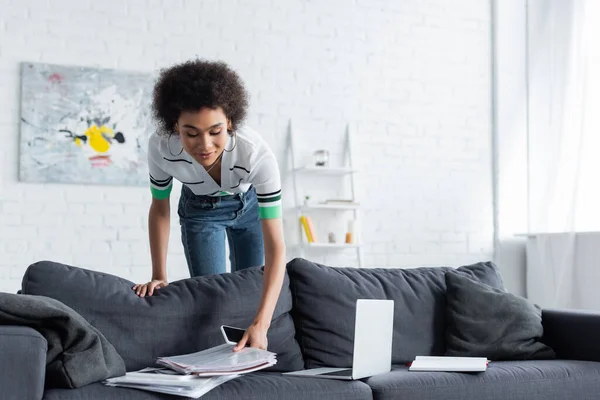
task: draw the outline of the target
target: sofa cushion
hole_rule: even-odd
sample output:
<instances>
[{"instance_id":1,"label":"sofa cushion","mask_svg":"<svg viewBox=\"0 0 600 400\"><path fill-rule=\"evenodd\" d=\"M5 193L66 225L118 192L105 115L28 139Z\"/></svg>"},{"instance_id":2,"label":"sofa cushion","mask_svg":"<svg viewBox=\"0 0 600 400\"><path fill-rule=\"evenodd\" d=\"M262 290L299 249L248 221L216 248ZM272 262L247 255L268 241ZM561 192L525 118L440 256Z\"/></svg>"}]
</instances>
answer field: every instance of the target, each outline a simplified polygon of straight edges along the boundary
<instances>
[{"instance_id":1,"label":"sofa cushion","mask_svg":"<svg viewBox=\"0 0 600 400\"><path fill-rule=\"evenodd\" d=\"M366 383L373 389L373 398L377 400L408 399L431 400L478 400L482 399L493 400L590 400L597 399L600 388L600 362L555 360L530 361L507 361L491 362L486 372L474 373L409 372L407 367L395 367L390 373L378 375L367 379Z\"/></svg>"},{"instance_id":2,"label":"sofa cushion","mask_svg":"<svg viewBox=\"0 0 600 400\"><path fill-rule=\"evenodd\" d=\"M443 355L445 351L445 271L456 270L451 267L426 267L409 269L391 268L377 268L373 269L330 267L297 258L287 264L294 305L292 313L296 327L297 338L302 350L307 369L322 366L351 367L352 361L356 300L360 298L373 299L394 299L394 325L392 359L393 363L404 363L413 359L417 355ZM498 288L503 289L502 279L494 264L489 261L461 267L455 271Z\"/></svg>"},{"instance_id":3,"label":"sofa cushion","mask_svg":"<svg viewBox=\"0 0 600 400\"><path fill-rule=\"evenodd\" d=\"M351 382L286 376L276 373L268 373L258 372L236 378L221 385L202 396L202 400L253 400L278 400L282 399L291 400L315 400L319 399L344 400L372 400L371 390L368 385L360 381ZM49 390L45 393L44 400L103 400L107 399L116 400L143 400L174 399L179 397L145 391L104 386L101 382L74 390Z\"/></svg>"},{"instance_id":4,"label":"sofa cushion","mask_svg":"<svg viewBox=\"0 0 600 400\"><path fill-rule=\"evenodd\" d=\"M262 268L256 267L232 273L191 278L173 282L157 291L153 296L139 298L132 289L133 282L109 274L42 260L28 267L22 282L22 292L26 294L41 295L59 300L79 313L104 335L122 357L128 371L139 369L154 364L157 357L189 353L221 344L223 340L220 330L221 324L246 327L252 322L260 300L263 276ZM268 334L268 350L278 353L278 362L270 370L283 371L302 369L303 363L299 347L294 338L294 325L289 312L292 305L287 275L286 276Z\"/></svg>"},{"instance_id":5,"label":"sofa cushion","mask_svg":"<svg viewBox=\"0 0 600 400\"><path fill-rule=\"evenodd\" d=\"M491 360L551 359L555 357L554 350L541 342L543 333L541 309L526 299L507 292L496 289L457 273L449 272L446 274L447 296L446 316L448 325L446 333L446 355L451 356L476 357L486 357Z\"/></svg>"}]
</instances>

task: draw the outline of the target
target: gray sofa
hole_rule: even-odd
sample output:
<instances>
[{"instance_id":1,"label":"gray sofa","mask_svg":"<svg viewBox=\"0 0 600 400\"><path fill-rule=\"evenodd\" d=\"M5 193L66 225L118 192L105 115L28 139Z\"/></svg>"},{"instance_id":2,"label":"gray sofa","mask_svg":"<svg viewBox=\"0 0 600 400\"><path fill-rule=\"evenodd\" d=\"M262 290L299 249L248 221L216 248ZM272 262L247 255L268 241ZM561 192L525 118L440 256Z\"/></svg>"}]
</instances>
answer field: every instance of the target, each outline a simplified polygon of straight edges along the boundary
<instances>
[{"instance_id":1,"label":"gray sofa","mask_svg":"<svg viewBox=\"0 0 600 400\"><path fill-rule=\"evenodd\" d=\"M202 397L208 399L465 399L581 400L600 398L600 315L566 310L542 310L543 342L555 350L557 359L546 360L494 361L484 374L409 372L405 364L417 355L443 355L446 347L446 272L455 271L492 287L502 288L502 279L493 263L480 263L455 269L448 267L404 269L364 269L327 267L302 259L296 259L288 263L286 278L269 333L269 349L278 353L278 363L267 371L249 374L221 385ZM245 326L250 323L259 300L262 280L262 269L255 268L235 273L187 279L171 283L151 297L139 298L131 291L132 282L115 276L52 262L45 261L31 265L24 275L21 293L45 296L59 300L79 313L105 336L123 358L128 371L152 365L156 357L185 353L220 344L222 340L218 327L222 324ZM0 399L177 399L177 397L130 389L114 388L95 383L75 389L54 388L52 382L45 381L46 339L34 329L16 326L0 326ZM355 302L356 298L385 298L395 300L393 348L393 370L388 373L352 382L284 376L280 372L320 366L351 367Z\"/></svg>"}]
</instances>

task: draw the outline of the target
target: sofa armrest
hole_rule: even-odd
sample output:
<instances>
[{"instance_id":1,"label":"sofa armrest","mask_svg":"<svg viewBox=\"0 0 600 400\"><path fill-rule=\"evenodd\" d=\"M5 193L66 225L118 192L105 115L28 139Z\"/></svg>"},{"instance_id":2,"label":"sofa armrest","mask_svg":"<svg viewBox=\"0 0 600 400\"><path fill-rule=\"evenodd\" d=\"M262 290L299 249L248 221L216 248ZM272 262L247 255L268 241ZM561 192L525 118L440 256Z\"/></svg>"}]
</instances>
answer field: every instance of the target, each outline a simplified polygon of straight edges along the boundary
<instances>
[{"instance_id":1,"label":"sofa armrest","mask_svg":"<svg viewBox=\"0 0 600 400\"><path fill-rule=\"evenodd\" d=\"M42 399L44 390L47 344L46 339L38 332L32 328L19 326L0 326L0 383L1 393L0 397L14 399Z\"/></svg>"},{"instance_id":2,"label":"sofa armrest","mask_svg":"<svg viewBox=\"0 0 600 400\"><path fill-rule=\"evenodd\" d=\"M575 310L542 309L542 323L544 331L542 341L555 350L558 358L565 359L595 361L600 361L600 343L597 341L600 336L600 313L594 312Z\"/></svg>"}]
</instances>

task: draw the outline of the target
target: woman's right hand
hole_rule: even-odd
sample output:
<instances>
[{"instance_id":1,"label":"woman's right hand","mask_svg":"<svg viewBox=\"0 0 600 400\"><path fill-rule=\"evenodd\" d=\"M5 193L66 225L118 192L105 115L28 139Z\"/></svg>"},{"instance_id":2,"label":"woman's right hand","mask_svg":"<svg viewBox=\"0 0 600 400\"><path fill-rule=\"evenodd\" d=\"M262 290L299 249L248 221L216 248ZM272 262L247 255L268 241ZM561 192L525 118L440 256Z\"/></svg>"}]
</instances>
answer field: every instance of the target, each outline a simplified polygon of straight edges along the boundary
<instances>
[{"instance_id":1,"label":"woman's right hand","mask_svg":"<svg viewBox=\"0 0 600 400\"><path fill-rule=\"evenodd\" d=\"M167 281L165 280L154 279L148 283L142 284L138 284L134 285L132 289L134 290L139 297L143 297L147 294L148 296L152 296L154 292L154 289L159 289L168 285Z\"/></svg>"}]
</instances>

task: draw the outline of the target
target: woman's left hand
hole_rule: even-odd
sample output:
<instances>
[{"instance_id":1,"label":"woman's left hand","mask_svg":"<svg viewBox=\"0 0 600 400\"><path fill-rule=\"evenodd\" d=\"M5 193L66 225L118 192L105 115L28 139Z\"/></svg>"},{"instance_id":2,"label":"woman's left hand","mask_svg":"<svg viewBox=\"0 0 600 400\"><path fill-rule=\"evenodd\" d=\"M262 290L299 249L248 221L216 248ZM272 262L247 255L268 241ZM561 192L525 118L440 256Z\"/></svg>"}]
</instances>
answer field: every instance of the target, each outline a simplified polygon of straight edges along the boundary
<instances>
[{"instance_id":1,"label":"woman's left hand","mask_svg":"<svg viewBox=\"0 0 600 400\"><path fill-rule=\"evenodd\" d=\"M267 333L268 327L262 325L258 323L253 323L246 331L243 337L238 343L234 349L234 351L238 351L242 349L247 345L251 347L259 348L265 350L267 349L268 344L267 337Z\"/></svg>"}]
</instances>

